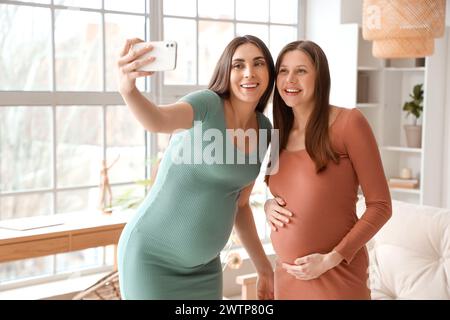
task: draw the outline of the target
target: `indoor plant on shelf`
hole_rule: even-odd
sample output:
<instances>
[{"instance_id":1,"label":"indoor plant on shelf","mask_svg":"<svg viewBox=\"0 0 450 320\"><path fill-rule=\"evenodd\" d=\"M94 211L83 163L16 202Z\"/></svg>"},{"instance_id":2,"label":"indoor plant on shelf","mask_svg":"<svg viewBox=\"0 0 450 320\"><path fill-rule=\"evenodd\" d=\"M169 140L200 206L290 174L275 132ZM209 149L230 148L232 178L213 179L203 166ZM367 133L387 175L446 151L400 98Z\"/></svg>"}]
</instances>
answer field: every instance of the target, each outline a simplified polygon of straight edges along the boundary
<instances>
[{"instance_id":1,"label":"indoor plant on shelf","mask_svg":"<svg viewBox=\"0 0 450 320\"><path fill-rule=\"evenodd\" d=\"M407 145L408 147L417 148L421 148L422 126L417 124L417 120L419 119L421 114L423 110L423 96L424 92L422 88L424 84L418 84L414 86L412 94L410 94L411 100L407 102L403 105L403 110L407 112L406 116L412 115L414 116L414 120L413 124L408 124L404 126L405 130Z\"/></svg>"}]
</instances>

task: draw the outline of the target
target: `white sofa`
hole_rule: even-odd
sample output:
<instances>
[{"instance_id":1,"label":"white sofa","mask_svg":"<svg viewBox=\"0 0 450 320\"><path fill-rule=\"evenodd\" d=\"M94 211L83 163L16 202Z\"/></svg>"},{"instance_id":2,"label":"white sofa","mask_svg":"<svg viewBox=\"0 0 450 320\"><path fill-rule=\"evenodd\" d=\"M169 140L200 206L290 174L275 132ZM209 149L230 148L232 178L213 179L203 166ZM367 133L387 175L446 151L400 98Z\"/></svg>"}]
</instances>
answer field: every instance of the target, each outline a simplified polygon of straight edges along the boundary
<instances>
[{"instance_id":1,"label":"white sofa","mask_svg":"<svg viewBox=\"0 0 450 320\"><path fill-rule=\"evenodd\" d=\"M427 206L422 206L393 200L393 213L391 218L367 245L370 260L369 269L369 284L373 300L388 299L450 299L450 209L445 209ZM242 286L242 299L256 299L256 273L236 277L236 282ZM366 208L362 197L357 204L357 213L360 217Z\"/></svg>"},{"instance_id":2,"label":"white sofa","mask_svg":"<svg viewBox=\"0 0 450 320\"><path fill-rule=\"evenodd\" d=\"M372 299L450 299L450 210L426 206L422 206L393 200L393 214L391 218L375 237L367 244L370 260L369 274ZM365 208L364 199L360 199L357 205L358 215L362 214Z\"/></svg>"}]
</instances>

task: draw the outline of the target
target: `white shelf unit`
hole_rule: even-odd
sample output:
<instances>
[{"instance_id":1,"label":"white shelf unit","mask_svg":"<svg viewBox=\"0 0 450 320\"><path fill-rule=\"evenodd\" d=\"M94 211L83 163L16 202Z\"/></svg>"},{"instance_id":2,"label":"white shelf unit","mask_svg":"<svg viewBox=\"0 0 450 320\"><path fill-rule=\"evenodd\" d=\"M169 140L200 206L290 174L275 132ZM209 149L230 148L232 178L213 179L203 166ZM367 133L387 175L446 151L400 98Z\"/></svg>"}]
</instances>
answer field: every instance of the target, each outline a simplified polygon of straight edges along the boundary
<instances>
[{"instance_id":1,"label":"white shelf unit","mask_svg":"<svg viewBox=\"0 0 450 320\"><path fill-rule=\"evenodd\" d=\"M387 67L386 66L385 71L390 72L421 72L425 71L425 67L418 66L416 67Z\"/></svg>"},{"instance_id":2,"label":"white shelf unit","mask_svg":"<svg viewBox=\"0 0 450 320\"><path fill-rule=\"evenodd\" d=\"M425 85L425 68L420 66L415 66L416 59L398 59L386 63L391 65L384 69L382 83L383 81L384 101L383 107L380 111L382 119L382 131L379 140L384 168L387 178L395 178L400 176L400 171L404 168L408 168L412 170L412 177L419 179L419 189L409 189L391 188L391 198L421 204L423 196L422 180L423 176L423 155L422 148L411 148L407 147L404 125L411 124L413 117L406 118L406 113L402 109L405 102L410 100L409 94L412 92L414 85L421 84ZM418 124L422 125L422 141L425 129L423 113L418 120ZM426 99L424 99L424 110L427 108ZM428 92L424 92L424 97L427 93Z\"/></svg>"},{"instance_id":3,"label":"white shelf unit","mask_svg":"<svg viewBox=\"0 0 450 320\"><path fill-rule=\"evenodd\" d=\"M422 148L401 147L396 146L382 146L381 149L385 151L401 152L414 153L422 153Z\"/></svg>"},{"instance_id":4,"label":"white shelf unit","mask_svg":"<svg viewBox=\"0 0 450 320\"><path fill-rule=\"evenodd\" d=\"M413 189L391 188L392 199L427 205L441 205L440 195L442 183L442 152L444 125L444 112L445 100L439 97L445 97L445 73L447 40L450 28L446 28L445 37L435 40L435 54L424 59L380 59L372 57L372 42L363 39L361 27L357 24L346 24L339 28L331 36L343 39L334 49L341 54L328 54L334 50L329 47L324 48L329 58L332 83L332 103L350 108L356 107L365 115L373 130L379 146L385 172L387 178L400 176L401 168L411 168L413 177L419 179L419 188ZM408 119L402 105L411 98L409 96L415 84L423 83L424 97L424 110L418 122L422 127L422 148L407 148L403 125L413 120L412 116ZM344 40L349 52L342 54L342 44ZM333 86L336 82L340 83L339 92L333 91ZM347 83L349 88L343 89L342 83ZM345 67L348 71L343 74ZM339 69L332 66L339 65Z\"/></svg>"},{"instance_id":5,"label":"white shelf unit","mask_svg":"<svg viewBox=\"0 0 450 320\"><path fill-rule=\"evenodd\" d=\"M356 106L358 108L374 108L379 107L380 104L378 103L357 103Z\"/></svg>"},{"instance_id":6,"label":"white shelf unit","mask_svg":"<svg viewBox=\"0 0 450 320\"><path fill-rule=\"evenodd\" d=\"M391 192L395 192L409 194L420 194L420 189L415 189L399 188L390 188Z\"/></svg>"}]
</instances>

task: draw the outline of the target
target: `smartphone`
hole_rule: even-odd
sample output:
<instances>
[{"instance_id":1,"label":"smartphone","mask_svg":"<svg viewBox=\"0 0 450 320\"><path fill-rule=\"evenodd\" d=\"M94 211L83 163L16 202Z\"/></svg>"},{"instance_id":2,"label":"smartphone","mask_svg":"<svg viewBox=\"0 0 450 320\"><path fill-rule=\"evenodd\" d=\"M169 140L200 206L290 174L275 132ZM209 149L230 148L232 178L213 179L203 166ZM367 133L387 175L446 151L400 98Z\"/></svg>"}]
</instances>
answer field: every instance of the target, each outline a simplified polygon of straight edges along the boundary
<instances>
[{"instance_id":1,"label":"smartphone","mask_svg":"<svg viewBox=\"0 0 450 320\"><path fill-rule=\"evenodd\" d=\"M167 71L176 69L177 55L177 43L174 41L155 41L153 42L144 42L138 43L133 46L133 50L137 50L142 48L149 44L153 45L153 50L143 55L138 59L140 59L152 56L156 57L156 60L152 62L137 69L139 71Z\"/></svg>"}]
</instances>

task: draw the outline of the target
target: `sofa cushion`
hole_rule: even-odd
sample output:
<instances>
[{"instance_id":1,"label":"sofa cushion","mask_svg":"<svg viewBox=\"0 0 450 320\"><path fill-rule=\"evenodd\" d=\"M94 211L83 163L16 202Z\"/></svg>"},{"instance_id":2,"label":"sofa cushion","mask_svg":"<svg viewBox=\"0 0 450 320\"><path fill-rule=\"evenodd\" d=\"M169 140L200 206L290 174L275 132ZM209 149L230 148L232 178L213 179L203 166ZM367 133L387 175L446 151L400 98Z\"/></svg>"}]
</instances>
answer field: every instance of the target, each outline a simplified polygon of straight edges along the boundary
<instances>
[{"instance_id":1,"label":"sofa cushion","mask_svg":"<svg viewBox=\"0 0 450 320\"><path fill-rule=\"evenodd\" d=\"M393 216L368 244L370 263L369 271L370 277L370 285L373 299L450 299L450 210L427 206L422 206L393 200ZM365 207L363 198L357 204L358 215L363 214Z\"/></svg>"}]
</instances>

